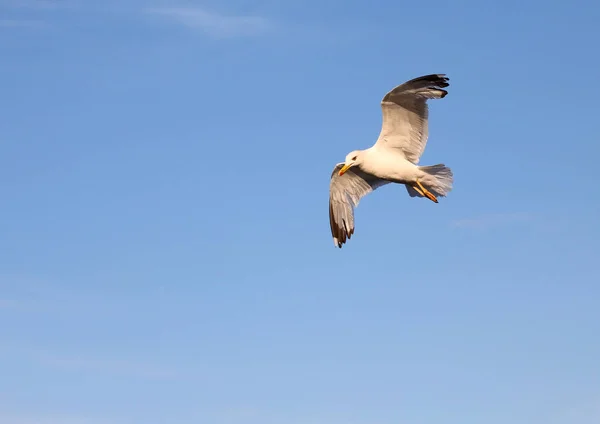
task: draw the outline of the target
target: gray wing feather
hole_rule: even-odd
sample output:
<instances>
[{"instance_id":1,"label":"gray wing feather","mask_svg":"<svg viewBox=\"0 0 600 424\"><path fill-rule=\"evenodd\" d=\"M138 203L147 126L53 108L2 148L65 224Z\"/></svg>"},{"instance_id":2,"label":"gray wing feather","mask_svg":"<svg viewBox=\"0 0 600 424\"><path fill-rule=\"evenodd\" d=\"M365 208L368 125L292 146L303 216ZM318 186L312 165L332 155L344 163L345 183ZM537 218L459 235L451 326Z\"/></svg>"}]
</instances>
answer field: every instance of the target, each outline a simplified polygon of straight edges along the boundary
<instances>
[{"instance_id":1,"label":"gray wing feather","mask_svg":"<svg viewBox=\"0 0 600 424\"><path fill-rule=\"evenodd\" d=\"M331 231L335 246L340 248L351 237L354 232L354 208L358 205L361 198L376 189L390 182L382 180L355 167L350 168L344 175L339 176L338 172L344 164L339 162L335 167L331 175L330 185L329 208L329 214Z\"/></svg>"},{"instance_id":2,"label":"gray wing feather","mask_svg":"<svg viewBox=\"0 0 600 424\"><path fill-rule=\"evenodd\" d=\"M382 112L382 128L378 139L375 144L384 147L398 149L402 151L407 160L417 165L425 148L428 137L428 109L427 100L444 98L449 93L442 88L449 86L448 79L444 74L431 74L408 81L396 87L385 95L381 102Z\"/></svg>"}]
</instances>

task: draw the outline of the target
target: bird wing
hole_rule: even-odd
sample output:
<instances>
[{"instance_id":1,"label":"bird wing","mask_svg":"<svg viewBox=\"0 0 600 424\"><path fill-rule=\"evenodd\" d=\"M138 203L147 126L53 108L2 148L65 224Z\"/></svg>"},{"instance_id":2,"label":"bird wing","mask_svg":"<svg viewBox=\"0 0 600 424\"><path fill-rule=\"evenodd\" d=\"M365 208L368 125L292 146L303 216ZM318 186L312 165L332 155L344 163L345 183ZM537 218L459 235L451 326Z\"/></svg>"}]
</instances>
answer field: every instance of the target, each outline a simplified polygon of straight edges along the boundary
<instances>
[{"instance_id":1,"label":"bird wing","mask_svg":"<svg viewBox=\"0 0 600 424\"><path fill-rule=\"evenodd\" d=\"M449 86L448 79L444 74L431 74L410 80L396 87L384 96L381 103L383 120L380 135L375 145L390 148L399 149L410 162L417 164L426 146L428 135L428 99L439 99L446 96L448 92L442 88Z\"/></svg>"},{"instance_id":2,"label":"bird wing","mask_svg":"<svg viewBox=\"0 0 600 424\"><path fill-rule=\"evenodd\" d=\"M354 209L358 204L361 198L376 189L384 185L389 183L389 181L383 180L362 171L356 167L349 168L346 173L341 176L338 174L344 163L338 163L335 167L332 173L330 182L329 213L331 231L335 245L340 248L351 237L354 232Z\"/></svg>"}]
</instances>

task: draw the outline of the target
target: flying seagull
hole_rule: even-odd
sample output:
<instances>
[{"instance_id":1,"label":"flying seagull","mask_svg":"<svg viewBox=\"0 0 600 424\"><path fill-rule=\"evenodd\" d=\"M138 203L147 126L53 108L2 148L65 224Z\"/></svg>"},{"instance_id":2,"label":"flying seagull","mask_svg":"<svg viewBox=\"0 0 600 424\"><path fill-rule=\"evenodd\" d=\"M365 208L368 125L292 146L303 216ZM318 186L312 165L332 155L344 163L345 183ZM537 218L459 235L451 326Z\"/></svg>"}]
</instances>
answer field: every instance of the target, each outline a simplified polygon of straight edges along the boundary
<instances>
[{"instance_id":1,"label":"flying seagull","mask_svg":"<svg viewBox=\"0 0 600 424\"><path fill-rule=\"evenodd\" d=\"M330 184L329 211L330 223L334 244L340 248L354 234L354 209L365 195L382 186L391 183L404 184L410 197L425 197L436 203L439 197L444 197L451 191L453 182L453 172L443 164L422 167L417 165L426 145L428 137L428 110L427 99L442 99L449 93L442 88L449 87L448 78L443 74L431 74L410 80L394 88L383 97L381 104L383 118L381 131L377 140L373 146L364 150L354 150L347 155L344 163L338 163L332 172Z\"/></svg>"}]
</instances>

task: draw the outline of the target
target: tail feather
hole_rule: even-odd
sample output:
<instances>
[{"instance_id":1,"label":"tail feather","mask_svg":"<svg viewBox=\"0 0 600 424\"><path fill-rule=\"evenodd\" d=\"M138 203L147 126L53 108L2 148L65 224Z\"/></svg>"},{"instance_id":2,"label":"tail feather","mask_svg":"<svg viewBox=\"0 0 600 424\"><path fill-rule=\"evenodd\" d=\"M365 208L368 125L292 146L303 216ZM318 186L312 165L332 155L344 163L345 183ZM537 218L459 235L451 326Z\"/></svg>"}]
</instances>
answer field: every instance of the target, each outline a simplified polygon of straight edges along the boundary
<instances>
[{"instance_id":1,"label":"tail feather","mask_svg":"<svg viewBox=\"0 0 600 424\"><path fill-rule=\"evenodd\" d=\"M426 175L420 181L423 185L428 190L436 197L445 197L452 190L453 182L453 174L451 169L443 164L436 164L438 165L426 166L419 166L419 170L423 171ZM418 193L418 192L408 185L405 186L410 197L424 197Z\"/></svg>"}]
</instances>

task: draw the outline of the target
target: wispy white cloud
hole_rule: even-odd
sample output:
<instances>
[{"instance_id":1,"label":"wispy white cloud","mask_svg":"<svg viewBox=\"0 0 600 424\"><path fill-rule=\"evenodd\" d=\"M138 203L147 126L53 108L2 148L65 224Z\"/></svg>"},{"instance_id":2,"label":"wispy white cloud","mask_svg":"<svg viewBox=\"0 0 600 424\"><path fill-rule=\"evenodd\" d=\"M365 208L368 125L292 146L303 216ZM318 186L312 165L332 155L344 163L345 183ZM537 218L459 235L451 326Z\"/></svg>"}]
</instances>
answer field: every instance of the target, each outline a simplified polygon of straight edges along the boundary
<instances>
[{"instance_id":1,"label":"wispy white cloud","mask_svg":"<svg viewBox=\"0 0 600 424\"><path fill-rule=\"evenodd\" d=\"M15 30L22 29L47 29L53 26L47 18L48 13L56 10L70 8L76 4L69 0L0 0L0 14L3 11L9 11L0 20L0 29L6 30L11 29Z\"/></svg>"},{"instance_id":2,"label":"wispy white cloud","mask_svg":"<svg viewBox=\"0 0 600 424\"><path fill-rule=\"evenodd\" d=\"M209 11L199 8L183 8L171 7L169 8L151 8L145 9L146 13L157 15L169 19L192 29L202 31L211 36L221 38L252 36L260 35L273 29L273 23L269 20L263 17L257 16L229 16Z\"/></svg>"},{"instance_id":3,"label":"wispy white cloud","mask_svg":"<svg viewBox=\"0 0 600 424\"><path fill-rule=\"evenodd\" d=\"M0 9L8 9L19 14L27 13L24 19L31 16L47 18L47 12L65 10L104 13L126 13L132 16L139 15L140 12L160 18L164 21L174 23L205 34L214 38L226 38L258 36L272 31L275 27L274 22L266 17L253 15L225 14L198 7L145 7L139 4L135 6L128 4L111 2L107 3L82 2L77 0L0 0ZM40 20L21 19L22 15L0 20L0 27L40 27L45 23Z\"/></svg>"},{"instance_id":4,"label":"wispy white cloud","mask_svg":"<svg viewBox=\"0 0 600 424\"><path fill-rule=\"evenodd\" d=\"M470 218L456 220L451 223L454 228L477 229L486 229L502 225L505 225L528 221L532 218L530 214L522 213L501 213L499 214L488 214Z\"/></svg>"}]
</instances>

